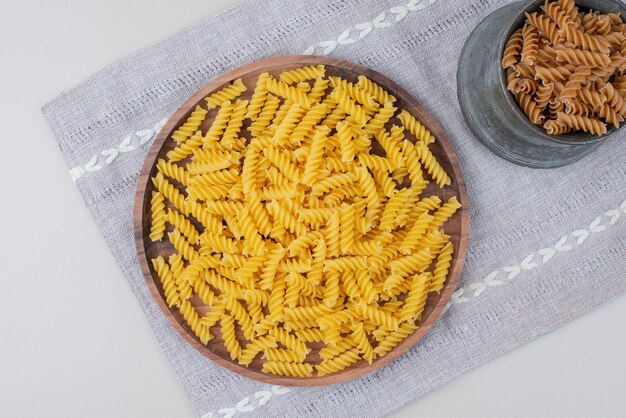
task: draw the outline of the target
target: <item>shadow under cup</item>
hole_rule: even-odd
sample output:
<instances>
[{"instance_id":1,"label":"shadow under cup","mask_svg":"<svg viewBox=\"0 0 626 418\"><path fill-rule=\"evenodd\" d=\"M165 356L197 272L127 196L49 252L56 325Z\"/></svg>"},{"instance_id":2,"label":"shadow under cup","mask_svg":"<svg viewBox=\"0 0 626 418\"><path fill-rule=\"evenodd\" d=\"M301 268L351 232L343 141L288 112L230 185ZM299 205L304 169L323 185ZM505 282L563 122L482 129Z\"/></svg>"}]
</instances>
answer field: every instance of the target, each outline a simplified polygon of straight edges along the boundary
<instances>
[{"instance_id":1,"label":"shadow under cup","mask_svg":"<svg viewBox=\"0 0 626 418\"><path fill-rule=\"evenodd\" d=\"M462 51L457 72L458 96L462 112L470 130L481 143L498 156L516 164L533 168L555 168L573 163L588 155L619 130L611 126L607 135L600 137L583 133L549 136L541 127L531 123L506 87L506 77L501 62L505 46L511 35L525 23L525 12L531 13L540 11L546 0L534 0L514 3L497 10L482 21L470 35ZM626 17L626 5L619 0L577 0L576 4L582 12L593 10L603 13L620 12Z\"/></svg>"}]
</instances>

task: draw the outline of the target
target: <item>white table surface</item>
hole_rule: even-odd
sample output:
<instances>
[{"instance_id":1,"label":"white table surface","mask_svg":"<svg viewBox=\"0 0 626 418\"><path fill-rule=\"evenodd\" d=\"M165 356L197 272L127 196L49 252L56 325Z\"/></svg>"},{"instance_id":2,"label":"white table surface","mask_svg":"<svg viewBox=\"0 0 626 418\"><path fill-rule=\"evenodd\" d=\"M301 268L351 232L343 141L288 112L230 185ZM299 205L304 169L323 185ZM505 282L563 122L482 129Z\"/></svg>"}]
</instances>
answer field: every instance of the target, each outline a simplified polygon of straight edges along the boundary
<instances>
[{"instance_id":1,"label":"white table surface","mask_svg":"<svg viewBox=\"0 0 626 418\"><path fill-rule=\"evenodd\" d=\"M0 6L0 123L3 133L3 151L0 155L0 255L0 278L3 291L0 306L0 417L193 417L193 412L168 362L156 342L140 308L98 232L69 177L65 163L39 109L48 100L114 61L163 39L217 11L236 4L239 0L188 1L138 0L55 0L1 1ZM393 414L396 418L418 416L433 418L454 417L626 417L626 326L626 297L621 297L582 319L463 376Z\"/></svg>"}]
</instances>

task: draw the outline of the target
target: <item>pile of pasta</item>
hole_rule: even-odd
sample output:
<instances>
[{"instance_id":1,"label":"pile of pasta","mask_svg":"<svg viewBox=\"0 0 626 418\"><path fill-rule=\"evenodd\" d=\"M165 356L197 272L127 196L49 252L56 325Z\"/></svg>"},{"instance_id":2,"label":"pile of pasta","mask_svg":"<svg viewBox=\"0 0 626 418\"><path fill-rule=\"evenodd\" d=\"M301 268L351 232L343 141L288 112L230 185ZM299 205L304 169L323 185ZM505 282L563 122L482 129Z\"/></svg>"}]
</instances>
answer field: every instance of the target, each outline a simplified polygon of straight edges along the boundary
<instances>
[{"instance_id":1,"label":"pile of pasta","mask_svg":"<svg viewBox=\"0 0 626 418\"><path fill-rule=\"evenodd\" d=\"M363 75L353 82L326 74L326 68L320 65L294 69L280 74L278 79L267 73L260 74L248 100L241 99L248 88L239 79L207 97L171 136L176 146L157 162L152 182L150 240L168 240L174 252L167 260L161 255L151 260L168 305L177 309L202 344L219 337L231 359L247 367L256 359L263 359L262 372L296 377L321 376L341 370L364 358L369 363L386 354L417 329L429 292L439 292L446 282L455 246L441 227L461 206L455 196L444 202L436 196L423 196L430 181L443 188L452 181L428 148L436 138L407 110L398 111L393 96ZM381 156L370 152L379 146Z\"/></svg>"},{"instance_id":2,"label":"pile of pasta","mask_svg":"<svg viewBox=\"0 0 626 418\"><path fill-rule=\"evenodd\" d=\"M516 31L509 40L505 48L502 64L506 71L507 88L514 94L517 101L531 122L542 126L549 135L557 135L579 131L601 136L607 134L607 124L611 124L618 128L626 115L626 25L622 20L619 13L580 12L573 0L546 1L540 13L526 13L526 22L523 28Z\"/></svg>"}]
</instances>

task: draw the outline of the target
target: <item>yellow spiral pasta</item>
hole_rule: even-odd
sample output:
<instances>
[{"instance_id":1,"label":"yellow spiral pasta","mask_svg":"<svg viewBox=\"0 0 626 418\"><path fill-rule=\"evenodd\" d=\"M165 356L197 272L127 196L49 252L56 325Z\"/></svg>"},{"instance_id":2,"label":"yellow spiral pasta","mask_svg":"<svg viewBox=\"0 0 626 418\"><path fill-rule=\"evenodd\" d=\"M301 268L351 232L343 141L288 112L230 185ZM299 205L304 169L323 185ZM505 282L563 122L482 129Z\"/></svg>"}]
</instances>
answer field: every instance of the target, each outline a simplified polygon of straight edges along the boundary
<instances>
[{"instance_id":1,"label":"yellow spiral pasta","mask_svg":"<svg viewBox=\"0 0 626 418\"><path fill-rule=\"evenodd\" d=\"M415 118L412 114L405 110L403 110L398 117L401 122L405 128L407 130L418 140L424 142L427 146L435 142L435 138L428 129Z\"/></svg>"},{"instance_id":2,"label":"yellow spiral pasta","mask_svg":"<svg viewBox=\"0 0 626 418\"><path fill-rule=\"evenodd\" d=\"M273 361L287 363L302 363L306 359L302 355L291 350L280 348L269 348L264 351L264 358L269 361Z\"/></svg>"},{"instance_id":3,"label":"yellow spiral pasta","mask_svg":"<svg viewBox=\"0 0 626 418\"><path fill-rule=\"evenodd\" d=\"M272 94L268 94L267 99L260 113L248 129L254 137L258 136L262 132L270 125L277 111L280 104L280 99Z\"/></svg>"},{"instance_id":4,"label":"yellow spiral pasta","mask_svg":"<svg viewBox=\"0 0 626 418\"><path fill-rule=\"evenodd\" d=\"M297 363L274 361L267 361L263 363L262 371L265 373L270 373L276 375L283 376L306 377L312 376L313 372L313 368L310 364L306 363Z\"/></svg>"},{"instance_id":5,"label":"yellow spiral pasta","mask_svg":"<svg viewBox=\"0 0 626 418\"><path fill-rule=\"evenodd\" d=\"M193 245L197 243L199 235L197 230L193 224L182 214L175 210L169 209L165 215L164 220L175 227L177 229L188 239L189 243Z\"/></svg>"},{"instance_id":6,"label":"yellow spiral pasta","mask_svg":"<svg viewBox=\"0 0 626 418\"><path fill-rule=\"evenodd\" d=\"M337 135L339 142L341 150L341 162L348 162L352 161L355 157L356 150L353 136L354 132L350 124L341 122L336 127L337 131Z\"/></svg>"},{"instance_id":7,"label":"yellow spiral pasta","mask_svg":"<svg viewBox=\"0 0 626 418\"><path fill-rule=\"evenodd\" d=\"M181 303L180 310L181 314L191 329L201 342L206 345L209 340L213 338L209 331L209 328L205 326L201 323L199 315L189 301L186 300Z\"/></svg>"},{"instance_id":8,"label":"yellow spiral pasta","mask_svg":"<svg viewBox=\"0 0 626 418\"><path fill-rule=\"evenodd\" d=\"M417 148L413 143L405 139L402 143L402 153L404 157L406 167L408 171L409 177L413 183L411 188L416 192L417 196L427 187L428 183L423 177L422 162L420 157L421 153L421 148ZM423 145L427 148L424 144L420 142L420 146Z\"/></svg>"},{"instance_id":9,"label":"yellow spiral pasta","mask_svg":"<svg viewBox=\"0 0 626 418\"><path fill-rule=\"evenodd\" d=\"M360 351L364 359L370 364L373 362L375 354L373 348L368 339L362 322L354 324L351 328L352 332L351 337L352 338L356 348Z\"/></svg>"},{"instance_id":10,"label":"yellow spiral pasta","mask_svg":"<svg viewBox=\"0 0 626 418\"><path fill-rule=\"evenodd\" d=\"M249 366L255 358L260 353L277 347L276 340L272 337L262 336L252 340L251 340L241 352L237 359L238 363L245 366Z\"/></svg>"},{"instance_id":11,"label":"yellow spiral pasta","mask_svg":"<svg viewBox=\"0 0 626 418\"><path fill-rule=\"evenodd\" d=\"M236 79L233 83L222 89L212 94L206 98L207 106L210 110L220 106L225 102L232 101L246 91L247 91L247 87L243 83L241 79Z\"/></svg>"},{"instance_id":12,"label":"yellow spiral pasta","mask_svg":"<svg viewBox=\"0 0 626 418\"><path fill-rule=\"evenodd\" d=\"M449 241L443 248L438 256L431 283L429 291L434 292L439 292L443 289L445 282L447 278L448 272L451 265L452 257L454 250L454 245Z\"/></svg>"},{"instance_id":13,"label":"yellow spiral pasta","mask_svg":"<svg viewBox=\"0 0 626 418\"><path fill-rule=\"evenodd\" d=\"M322 120L327 116L331 109L326 103L320 103L313 106L304 116L293 130L289 139L291 143L296 143L301 144L307 140L316 130L315 127L319 125ZM327 129L319 131L328 133Z\"/></svg>"},{"instance_id":14,"label":"yellow spiral pasta","mask_svg":"<svg viewBox=\"0 0 626 418\"><path fill-rule=\"evenodd\" d=\"M364 89L340 77L329 77L330 83L332 87L345 91L352 99L365 106L369 111L373 112L377 110L378 106L375 102L370 92L366 89Z\"/></svg>"},{"instance_id":15,"label":"yellow spiral pasta","mask_svg":"<svg viewBox=\"0 0 626 418\"><path fill-rule=\"evenodd\" d=\"M163 238L165 230L166 215L165 208L165 199L164 195L160 192L152 192L151 205L151 224L149 237L151 241L159 241Z\"/></svg>"},{"instance_id":16,"label":"yellow spiral pasta","mask_svg":"<svg viewBox=\"0 0 626 418\"><path fill-rule=\"evenodd\" d=\"M229 315L225 315L221 318L220 322L222 338L224 342L224 346L230 355L231 359L233 360L237 359L240 355L242 351L240 344L236 337L235 332L235 320L233 316Z\"/></svg>"},{"instance_id":17,"label":"yellow spiral pasta","mask_svg":"<svg viewBox=\"0 0 626 418\"><path fill-rule=\"evenodd\" d=\"M327 78L317 78L314 83L308 95L311 100L316 101L320 100L325 94L330 82ZM329 112L333 108L326 103L325 103L329 108Z\"/></svg>"},{"instance_id":18,"label":"yellow spiral pasta","mask_svg":"<svg viewBox=\"0 0 626 418\"><path fill-rule=\"evenodd\" d=\"M390 332L382 339L374 350L377 355L381 357L385 355L390 351L397 345L407 337L413 333L417 327L413 324L409 322L403 322L399 327L397 331Z\"/></svg>"},{"instance_id":19,"label":"yellow spiral pasta","mask_svg":"<svg viewBox=\"0 0 626 418\"><path fill-rule=\"evenodd\" d=\"M157 169L164 175L169 177L179 182L184 186L188 186L190 183L190 179L191 175L185 168L170 161L166 161L163 159L158 159L157 164Z\"/></svg>"},{"instance_id":20,"label":"yellow spiral pasta","mask_svg":"<svg viewBox=\"0 0 626 418\"><path fill-rule=\"evenodd\" d=\"M196 149L200 148L203 144L204 139L200 131L196 131L187 141L183 142L177 147L167 153L167 157L170 162L180 161L184 159L193 153Z\"/></svg>"},{"instance_id":21,"label":"yellow spiral pasta","mask_svg":"<svg viewBox=\"0 0 626 418\"><path fill-rule=\"evenodd\" d=\"M431 273L422 273L424 274L415 275L411 280L410 290L403 306L399 314L399 321L413 323L420 318L425 306L431 283Z\"/></svg>"},{"instance_id":22,"label":"yellow spiral pasta","mask_svg":"<svg viewBox=\"0 0 626 418\"><path fill-rule=\"evenodd\" d=\"M269 73L261 73L257 79L257 83L253 94L249 102L248 108L245 117L248 119L255 120L258 116L262 110L268 96L267 81L270 77Z\"/></svg>"},{"instance_id":23,"label":"yellow spiral pasta","mask_svg":"<svg viewBox=\"0 0 626 418\"><path fill-rule=\"evenodd\" d=\"M284 72L280 74L280 80L287 84L296 84L300 82L316 79L324 77L326 69L324 65L317 65L315 66L301 67L296 69Z\"/></svg>"},{"instance_id":24,"label":"yellow spiral pasta","mask_svg":"<svg viewBox=\"0 0 626 418\"><path fill-rule=\"evenodd\" d=\"M176 306L180 306L180 298L174 278L172 273L162 256L160 256L151 260L154 269L161 282L166 300L166 302L169 307Z\"/></svg>"},{"instance_id":25,"label":"yellow spiral pasta","mask_svg":"<svg viewBox=\"0 0 626 418\"><path fill-rule=\"evenodd\" d=\"M364 128L365 133L370 136L374 135L382 129L383 129L389 120L393 117L397 110L397 107L394 106L392 102L385 102L381 108L372 117L367 123Z\"/></svg>"},{"instance_id":26,"label":"yellow spiral pasta","mask_svg":"<svg viewBox=\"0 0 626 418\"><path fill-rule=\"evenodd\" d=\"M168 241L158 246L171 255L168 262L158 254L151 262L168 306L179 309L188 327L204 345L216 335L233 362L281 376L307 377L337 372L361 360L372 363L415 329L431 286L416 288L416 277L437 279L442 286L447 278L446 260L451 259L454 248L441 228L460 206L455 198L443 204L437 196L422 196L428 185L427 175L444 188L451 182L429 148L436 140L429 130L405 109L398 109L395 98L364 76L355 83L327 73L322 65L282 73L279 79L268 73L260 74L250 92L240 79L212 94L192 112L168 146L170 151L157 161L150 204L150 238L160 239L167 233ZM508 73L522 92L537 92L543 88L529 65L516 63ZM615 99L611 96L601 105L614 112ZM563 90L575 67L559 83L559 93ZM589 106L581 99L574 97L571 106ZM379 144L385 154L371 153ZM552 98L545 92L547 107ZM396 116L402 126L393 125Z\"/></svg>"},{"instance_id":27,"label":"yellow spiral pasta","mask_svg":"<svg viewBox=\"0 0 626 418\"><path fill-rule=\"evenodd\" d=\"M310 110L312 103L312 101L305 92L297 89L297 88L276 80L272 78L267 80L266 85L269 91L273 94L284 98L289 100L290 102L299 104L303 109Z\"/></svg>"},{"instance_id":28,"label":"yellow spiral pasta","mask_svg":"<svg viewBox=\"0 0 626 418\"><path fill-rule=\"evenodd\" d=\"M315 367L318 373L318 376L323 376L327 374L335 373L344 369L349 366L358 361L360 357L358 349L353 348L331 359L325 360L317 365Z\"/></svg>"},{"instance_id":29,"label":"yellow spiral pasta","mask_svg":"<svg viewBox=\"0 0 626 418\"><path fill-rule=\"evenodd\" d=\"M360 105L353 99L349 95L345 90L336 88L333 91L329 97L336 102L339 109L351 116L356 123L361 126L365 126L369 118L364 108Z\"/></svg>"},{"instance_id":30,"label":"yellow spiral pasta","mask_svg":"<svg viewBox=\"0 0 626 418\"><path fill-rule=\"evenodd\" d=\"M365 90L369 92L371 96L381 104L387 103L388 102L393 103L397 100L392 95L379 85L372 81L365 76L361 75L358 78L357 88L358 87Z\"/></svg>"},{"instance_id":31,"label":"yellow spiral pasta","mask_svg":"<svg viewBox=\"0 0 626 418\"><path fill-rule=\"evenodd\" d=\"M208 113L208 111L197 105L184 124L175 131L172 135L172 139L179 145L183 142L187 140L192 134L196 132L202 123L205 119Z\"/></svg>"}]
</instances>

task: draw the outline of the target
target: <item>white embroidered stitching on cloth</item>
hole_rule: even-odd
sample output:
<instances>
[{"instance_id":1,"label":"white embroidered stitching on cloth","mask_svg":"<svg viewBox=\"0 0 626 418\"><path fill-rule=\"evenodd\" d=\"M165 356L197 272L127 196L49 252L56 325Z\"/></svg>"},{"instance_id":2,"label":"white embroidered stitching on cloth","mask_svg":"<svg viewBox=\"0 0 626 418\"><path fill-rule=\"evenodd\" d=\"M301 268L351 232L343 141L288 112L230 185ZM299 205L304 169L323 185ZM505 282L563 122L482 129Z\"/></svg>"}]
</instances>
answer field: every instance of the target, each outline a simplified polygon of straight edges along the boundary
<instances>
[{"instance_id":1,"label":"white embroidered stitching on cloth","mask_svg":"<svg viewBox=\"0 0 626 418\"><path fill-rule=\"evenodd\" d=\"M335 40L322 41L308 48L302 53L306 55L328 55L340 45L351 45L365 38L375 29L387 28L401 21L410 13L423 10L438 0L410 0L407 4L393 7L380 13L370 21L357 24L347 29ZM151 141L162 128L168 119L164 118L152 129L139 130L125 137L118 147L105 150L96 155L83 165L74 167L69 170L73 182L76 182L87 173L99 171L113 162L122 153L130 152ZM138 137L141 138L137 145L132 141Z\"/></svg>"},{"instance_id":2,"label":"white embroidered stitching on cloth","mask_svg":"<svg viewBox=\"0 0 626 418\"><path fill-rule=\"evenodd\" d=\"M81 166L72 167L69 171L73 182L76 182L87 173L99 171L111 164L118 158L120 154L131 152L136 150L147 143L153 140L167 122L168 118L165 118L160 121L151 129L147 129L139 130L126 136L117 147L104 150L92 157L88 162Z\"/></svg>"},{"instance_id":3,"label":"white embroidered stitching on cloth","mask_svg":"<svg viewBox=\"0 0 626 418\"><path fill-rule=\"evenodd\" d=\"M251 397L245 397L233 407L222 408L216 412L219 414L220 418L230 418L241 412L247 413L252 411L261 406L263 406L273 397L277 395L283 395L290 392L290 389L285 387L272 385L268 387L268 390L263 390L255 392ZM201 417L204 418L215 418L216 416L214 412L208 412ZM256 404L252 404L250 403L252 399L256 400Z\"/></svg>"},{"instance_id":4,"label":"white embroidered stitching on cloth","mask_svg":"<svg viewBox=\"0 0 626 418\"><path fill-rule=\"evenodd\" d=\"M394 7L380 13L370 21L357 24L347 29L339 35L336 39L323 41L316 43L304 51L303 54L308 55L328 55L334 51L339 45L348 45L353 44L365 38L375 29L387 28L402 21L409 13L419 11L426 8L438 0L410 0L407 4Z\"/></svg>"},{"instance_id":5,"label":"white embroidered stitching on cloth","mask_svg":"<svg viewBox=\"0 0 626 418\"><path fill-rule=\"evenodd\" d=\"M626 200L617 208L608 210L594 219L587 228L577 230L560 238L553 246L542 248L528 255L519 263L496 270L485 276L482 280L457 289L453 294L447 309L454 304L466 303L482 295L488 288L493 287L501 286L517 277L523 272L535 269L547 263L560 252L568 252L581 245L588 239L591 234L602 232L615 225L622 215L626 213Z\"/></svg>"},{"instance_id":6,"label":"white embroidered stitching on cloth","mask_svg":"<svg viewBox=\"0 0 626 418\"><path fill-rule=\"evenodd\" d=\"M564 236L553 246L540 249L530 254L518 264L493 271L486 276L482 280L457 289L453 294L451 299L444 311L448 310L452 305L466 303L481 296L488 287L495 287L504 285L507 280L512 280L522 272L537 268L547 263L559 252L568 252L581 245L589 238L591 234L602 232L615 225L622 216L626 216L626 200L624 200L618 208L608 210L594 219L587 228L574 231ZM237 403L235 407L223 408L217 411L220 418L231 418L239 412L250 412L257 408L266 404L272 396L271 394L255 406L250 404L250 396ZM285 394L289 392L288 388L276 386L270 386L273 394ZM264 395L258 394L269 394L269 391L260 391L254 393L253 397L257 399ZM208 412L201 418L216 418L215 412ZM280 389L280 393L275 391Z\"/></svg>"}]
</instances>

